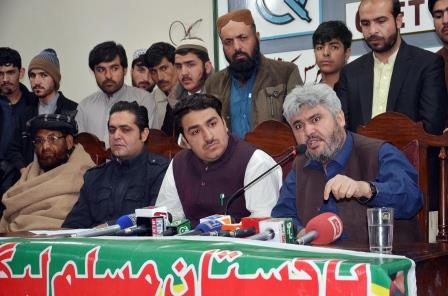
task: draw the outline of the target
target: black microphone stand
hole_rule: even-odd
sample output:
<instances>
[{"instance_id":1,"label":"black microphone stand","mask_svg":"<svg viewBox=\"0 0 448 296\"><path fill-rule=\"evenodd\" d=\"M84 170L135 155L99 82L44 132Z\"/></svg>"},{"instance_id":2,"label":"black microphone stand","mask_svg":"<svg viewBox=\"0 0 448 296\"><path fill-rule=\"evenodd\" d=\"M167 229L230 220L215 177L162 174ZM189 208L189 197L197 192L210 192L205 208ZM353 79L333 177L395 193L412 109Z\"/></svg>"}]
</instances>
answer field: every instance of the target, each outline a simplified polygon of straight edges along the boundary
<instances>
[{"instance_id":1,"label":"black microphone stand","mask_svg":"<svg viewBox=\"0 0 448 296\"><path fill-rule=\"evenodd\" d=\"M302 144L303 145L298 145L292 148L294 149L289 153L275 165L256 178L245 186L237 190L228 200L226 204L225 213L227 216L231 205L233 204L236 199L243 195L246 190L256 183L261 179L268 174L273 170L279 166L283 165L285 163L293 157L294 157L298 154L302 154L305 153L306 149L306 145Z\"/></svg>"}]
</instances>

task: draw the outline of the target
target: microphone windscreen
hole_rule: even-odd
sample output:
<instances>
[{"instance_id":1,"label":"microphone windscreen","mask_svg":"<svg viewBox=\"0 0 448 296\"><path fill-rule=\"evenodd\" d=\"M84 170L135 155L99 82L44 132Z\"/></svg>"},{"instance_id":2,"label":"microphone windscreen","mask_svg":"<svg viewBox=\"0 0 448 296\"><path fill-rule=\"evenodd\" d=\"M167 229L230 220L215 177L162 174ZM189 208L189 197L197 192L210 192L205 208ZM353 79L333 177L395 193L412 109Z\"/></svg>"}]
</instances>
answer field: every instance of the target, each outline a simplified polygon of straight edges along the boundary
<instances>
[{"instance_id":1,"label":"microphone windscreen","mask_svg":"<svg viewBox=\"0 0 448 296\"><path fill-rule=\"evenodd\" d=\"M117 219L116 224L120 226L121 229L127 228L132 226L136 225L136 220L135 215L124 215Z\"/></svg>"},{"instance_id":2,"label":"microphone windscreen","mask_svg":"<svg viewBox=\"0 0 448 296\"><path fill-rule=\"evenodd\" d=\"M307 149L307 146L304 144L299 144L301 145L296 145L295 149L297 154L297 155L301 155L305 153Z\"/></svg>"},{"instance_id":3,"label":"microphone windscreen","mask_svg":"<svg viewBox=\"0 0 448 296\"><path fill-rule=\"evenodd\" d=\"M307 233L313 230L319 233L318 237L313 240L311 244L319 245L323 245L331 243L336 240L341 236L343 229L343 225L341 220L339 216L334 213L330 212L325 212L311 219L307 224L305 228Z\"/></svg>"},{"instance_id":4,"label":"microphone windscreen","mask_svg":"<svg viewBox=\"0 0 448 296\"><path fill-rule=\"evenodd\" d=\"M215 231L219 232L221 229L222 225L220 222L212 220L211 220L200 223L196 226L194 230L203 232L204 233Z\"/></svg>"}]
</instances>

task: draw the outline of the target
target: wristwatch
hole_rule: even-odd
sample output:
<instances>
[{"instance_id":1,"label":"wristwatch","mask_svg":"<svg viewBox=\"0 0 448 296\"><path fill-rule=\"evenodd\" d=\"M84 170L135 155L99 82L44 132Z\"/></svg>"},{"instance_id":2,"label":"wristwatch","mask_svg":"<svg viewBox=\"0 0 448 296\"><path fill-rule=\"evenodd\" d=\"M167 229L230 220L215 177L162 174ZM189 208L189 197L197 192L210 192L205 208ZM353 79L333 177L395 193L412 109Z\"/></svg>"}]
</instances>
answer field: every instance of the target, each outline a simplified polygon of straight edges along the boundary
<instances>
[{"instance_id":1,"label":"wristwatch","mask_svg":"<svg viewBox=\"0 0 448 296\"><path fill-rule=\"evenodd\" d=\"M357 198L358 202L362 203L360 204L365 204L371 200L376 196L378 192L376 187L373 182L367 181L365 181L369 184L371 192L371 196L370 198L364 197Z\"/></svg>"}]
</instances>

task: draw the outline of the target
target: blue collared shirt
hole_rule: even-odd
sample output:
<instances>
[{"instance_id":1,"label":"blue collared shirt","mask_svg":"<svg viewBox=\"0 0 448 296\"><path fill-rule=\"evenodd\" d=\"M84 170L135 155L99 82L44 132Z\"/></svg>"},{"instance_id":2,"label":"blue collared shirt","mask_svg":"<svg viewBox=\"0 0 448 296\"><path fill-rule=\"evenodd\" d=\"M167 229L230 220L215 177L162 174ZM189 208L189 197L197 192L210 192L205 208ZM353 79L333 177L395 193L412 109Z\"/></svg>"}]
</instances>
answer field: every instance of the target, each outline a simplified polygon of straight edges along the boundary
<instances>
[{"instance_id":1,"label":"blue collared shirt","mask_svg":"<svg viewBox=\"0 0 448 296\"><path fill-rule=\"evenodd\" d=\"M393 207L395 219L409 219L416 215L423 204L422 194L418 187L418 177L415 169L409 162L402 152L389 143L384 143L379 150L379 175L373 180L364 180L374 182L378 192L376 197L367 202L367 207ZM298 229L304 227L297 215L296 202L296 172L294 167L286 178L281 189L278 204L272 209L272 217L291 217ZM338 174L345 168L353 146L353 137L348 131L346 140L340 151L336 154L335 158L328 163L325 171L321 163L309 159L304 166L321 171L324 175L326 182ZM330 195L328 202L323 202L319 212L333 212L338 213L337 202L335 198Z\"/></svg>"},{"instance_id":2,"label":"blue collared shirt","mask_svg":"<svg viewBox=\"0 0 448 296\"><path fill-rule=\"evenodd\" d=\"M231 128L232 134L242 139L244 139L245 134L249 131L251 126L252 106L252 91L255 81L256 73L254 72L250 78L245 84L241 84L238 80L231 76L231 83L230 106L230 112Z\"/></svg>"}]
</instances>

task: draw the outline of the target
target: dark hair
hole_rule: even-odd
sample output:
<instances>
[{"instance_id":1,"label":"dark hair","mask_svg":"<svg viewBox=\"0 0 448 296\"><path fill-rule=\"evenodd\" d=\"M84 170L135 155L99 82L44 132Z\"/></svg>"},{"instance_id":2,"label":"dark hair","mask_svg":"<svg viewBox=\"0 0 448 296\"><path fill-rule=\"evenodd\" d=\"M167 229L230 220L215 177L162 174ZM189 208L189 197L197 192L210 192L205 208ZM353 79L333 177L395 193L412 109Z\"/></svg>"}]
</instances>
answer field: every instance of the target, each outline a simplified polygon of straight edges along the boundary
<instances>
[{"instance_id":1,"label":"dark hair","mask_svg":"<svg viewBox=\"0 0 448 296\"><path fill-rule=\"evenodd\" d=\"M392 6L392 13L395 18L401 13L401 8L400 1L398 0L391 0L393 1Z\"/></svg>"},{"instance_id":2,"label":"dark hair","mask_svg":"<svg viewBox=\"0 0 448 296\"><path fill-rule=\"evenodd\" d=\"M401 13L401 9L400 0L391 0L392 2L392 14L394 17L395 18ZM366 1L362 0L360 5L359 7L361 6L363 2L365 2Z\"/></svg>"},{"instance_id":3,"label":"dark hair","mask_svg":"<svg viewBox=\"0 0 448 296\"><path fill-rule=\"evenodd\" d=\"M135 115L135 123L138 127L141 133L145 128L149 128L148 119L148 112L146 107L138 104L136 101L131 102L125 101L120 101L116 103L112 106L112 107L109 114L109 119L112 114L113 114L117 112L121 112L126 111L131 113Z\"/></svg>"},{"instance_id":4,"label":"dark hair","mask_svg":"<svg viewBox=\"0 0 448 296\"><path fill-rule=\"evenodd\" d=\"M174 57L175 47L170 44L163 42L159 42L151 45L145 54L145 61L147 65L148 68L152 68L160 64L163 59L164 58L168 58L167 59L170 63L174 64Z\"/></svg>"},{"instance_id":5,"label":"dark hair","mask_svg":"<svg viewBox=\"0 0 448 296\"><path fill-rule=\"evenodd\" d=\"M145 55L140 55L140 56L132 61L131 67L133 68L137 65L138 66L142 66L146 67L145 59Z\"/></svg>"},{"instance_id":6,"label":"dark hair","mask_svg":"<svg viewBox=\"0 0 448 296\"><path fill-rule=\"evenodd\" d=\"M343 22L339 21L328 21L320 24L314 33L312 38L313 40L313 47L320 44L323 44L332 40L333 39L337 39L341 41L345 49L351 48L352 37L352 33Z\"/></svg>"},{"instance_id":7,"label":"dark hair","mask_svg":"<svg viewBox=\"0 0 448 296\"><path fill-rule=\"evenodd\" d=\"M190 53L192 53L196 55L203 63L210 61L210 59L208 53L204 51L196 49L197 48L183 48L176 50L174 53L175 55L178 54L182 56L184 56Z\"/></svg>"},{"instance_id":8,"label":"dark hair","mask_svg":"<svg viewBox=\"0 0 448 296\"><path fill-rule=\"evenodd\" d=\"M222 104L217 98L211 95L205 94L196 93L186 97L178 102L175 106L173 112L175 122L175 128L177 133L183 133L182 124L181 126L181 121L184 116L192 111L197 111L204 110L208 108L213 108L221 117Z\"/></svg>"},{"instance_id":9,"label":"dark hair","mask_svg":"<svg viewBox=\"0 0 448 296\"><path fill-rule=\"evenodd\" d=\"M109 62L116 58L117 54L119 58L121 66L124 68L128 68L128 63L127 59L126 52L122 45L117 43L113 41L107 41L97 45L90 51L89 56L89 68L93 71L95 66L103 62Z\"/></svg>"},{"instance_id":10,"label":"dark hair","mask_svg":"<svg viewBox=\"0 0 448 296\"><path fill-rule=\"evenodd\" d=\"M0 66L12 65L20 70L22 67L22 63L20 54L15 50L8 47L0 47Z\"/></svg>"},{"instance_id":11,"label":"dark hair","mask_svg":"<svg viewBox=\"0 0 448 296\"><path fill-rule=\"evenodd\" d=\"M428 0L428 9L431 14L432 16L433 14L433 9L436 2L440 0Z\"/></svg>"}]
</instances>

